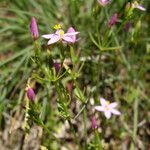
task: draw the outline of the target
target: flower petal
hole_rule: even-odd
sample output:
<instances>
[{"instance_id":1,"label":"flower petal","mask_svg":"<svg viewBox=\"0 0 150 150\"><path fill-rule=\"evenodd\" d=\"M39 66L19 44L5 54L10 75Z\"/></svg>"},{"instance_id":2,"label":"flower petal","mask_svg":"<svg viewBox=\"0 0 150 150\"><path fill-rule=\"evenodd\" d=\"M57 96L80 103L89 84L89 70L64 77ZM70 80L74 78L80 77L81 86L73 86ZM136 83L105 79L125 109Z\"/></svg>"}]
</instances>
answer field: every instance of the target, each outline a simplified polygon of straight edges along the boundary
<instances>
[{"instance_id":1,"label":"flower petal","mask_svg":"<svg viewBox=\"0 0 150 150\"><path fill-rule=\"evenodd\" d=\"M104 98L100 97L100 102L102 106L106 106L107 104L107 102Z\"/></svg>"},{"instance_id":2,"label":"flower petal","mask_svg":"<svg viewBox=\"0 0 150 150\"><path fill-rule=\"evenodd\" d=\"M74 28L73 27L69 27L67 31L67 33L71 33L76 32Z\"/></svg>"},{"instance_id":3,"label":"flower petal","mask_svg":"<svg viewBox=\"0 0 150 150\"><path fill-rule=\"evenodd\" d=\"M63 35L67 36L70 36L79 34L81 32L72 32L70 33L66 33Z\"/></svg>"},{"instance_id":4,"label":"flower petal","mask_svg":"<svg viewBox=\"0 0 150 150\"><path fill-rule=\"evenodd\" d=\"M73 27L69 27L67 31L67 33L71 33L76 32L74 28ZM72 43L75 43L76 41L76 35L72 35L70 36L72 39Z\"/></svg>"},{"instance_id":5,"label":"flower petal","mask_svg":"<svg viewBox=\"0 0 150 150\"><path fill-rule=\"evenodd\" d=\"M104 6L108 4L110 1L111 0L97 0L100 4L100 5Z\"/></svg>"},{"instance_id":6,"label":"flower petal","mask_svg":"<svg viewBox=\"0 0 150 150\"><path fill-rule=\"evenodd\" d=\"M109 106L110 108L114 108L119 104L116 102L112 102L114 103L110 103Z\"/></svg>"},{"instance_id":7,"label":"flower petal","mask_svg":"<svg viewBox=\"0 0 150 150\"><path fill-rule=\"evenodd\" d=\"M63 35L62 39L67 42L73 42L72 38L68 36Z\"/></svg>"},{"instance_id":8,"label":"flower petal","mask_svg":"<svg viewBox=\"0 0 150 150\"><path fill-rule=\"evenodd\" d=\"M60 39L61 38L57 35L56 35L52 36L52 38L48 41L48 45L58 42Z\"/></svg>"},{"instance_id":9,"label":"flower petal","mask_svg":"<svg viewBox=\"0 0 150 150\"><path fill-rule=\"evenodd\" d=\"M104 111L104 108L101 106L95 106L95 109L98 111Z\"/></svg>"},{"instance_id":10,"label":"flower petal","mask_svg":"<svg viewBox=\"0 0 150 150\"><path fill-rule=\"evenodd\" d=\"M108 120L109 118L110 120L111 114L111 112L109 111L105 111L104 114Z\"/></svg>"},{"instance_id":11,"label":"flower petal","mask_svg":"<svg viewBox=\"0 0 150 150\"><path fill-rule=\"evenodd\" d=\"M109 110L112 111L110 112L116 115L121 115L121 114L118 110L114 109Z\"/></svg>"},{"instance_id":12,"label":"flower petal","mask_svg":"<svg viewBox=\"0 0 150 150\"><path fill-rule=\"evenodd\" d=\"M146 10L142 5L138 5L137 8L143 11L147 11Z\"/></svg>"},{"instance_id":13,"label":"flower petal","mask_svg":"<svg viewBox=\"0 0 150 150\"><path fill-rule=\"evenodd\" d=\"M44 37L42 38L48 39L52 38L55 34L46 34L41 36Z\"/></svg>"}]
</instances>

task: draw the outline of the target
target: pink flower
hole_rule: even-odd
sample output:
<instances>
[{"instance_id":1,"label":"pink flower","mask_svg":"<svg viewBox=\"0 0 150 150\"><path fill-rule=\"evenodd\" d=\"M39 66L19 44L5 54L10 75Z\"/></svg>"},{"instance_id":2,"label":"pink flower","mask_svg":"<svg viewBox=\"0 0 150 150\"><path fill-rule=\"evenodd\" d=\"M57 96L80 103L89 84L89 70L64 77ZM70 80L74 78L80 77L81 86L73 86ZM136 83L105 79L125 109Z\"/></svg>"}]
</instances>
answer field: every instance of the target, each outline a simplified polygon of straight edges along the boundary
<instances>
[{"instance_id":1,"label":"pink flower","mask_svg":"<svg viewBox=\"0 0 150 150\"><path fill-rule=\"evenodd\" d=\"M146 11L146 9L136 1L133 3L132 2L132 6L131 4L132 8L136 8L143 11Z\"/></svg>"},{"instance_id":2,"label":"pink flower","mask_svg":"<svg viewBox=\"0 0 150 150\"><path fill-rule=\"evenodd\" d=\"M39 36L37 23L35 18L33 17L31 18L30 27L30 31L32 36L34 40L38 39Z\"/></svg>"},{"instance_id":3,"label":"pink flower","mask_svg":"<svg viewBox=\"0 0 150 150\"><path fill-rule=\"evenodd\" d=\"M116 12L111 18L108 24L110 28L111 27L113 26L117 23L118 19L118 14Z\"/></svg>"},{"instance_id":4,"label":"pink flower","mask_svg":"<svg viewBox=\"0 0 150 150\"><path fill-rule=\"evenodd\" d=\"M105 6L112 1L110 0L96 0L101 4L99 5Z\"/></svg>"},{"instance_id":5,"label":"pink flower","mask_svg":"<svg viewBox=\"0 0 150 150\"><path fill-rule=\"evenodd\" d=\"M49 39L48 44L49 45L53 44L59 41L67 42L70 43L74 43L75 41L75 37L78 33L79 35L79 32L76 32L71 29L71 31L69 28L69 32L65 33L61 28L61 27L57 25L56 27L60 27L58 29L56 28L57 29L55 33L54 34L50 34L42 35L43 38L48 39Z\"/></svg>"},{"instance_id":6,"label":"pink flower","mask_svg":"<svg viewBox=\"0 0 150 150\"><path fill-rule=\"evenodd\" d=\"M108 119L110 118L112 114L118 115L122 114L117 110L115 108L118 104L116 102L110 103L110 102L105 100L104 98L100 98L100 100L101 106L95 106L95 108L97 111L101 111L104 112L105 117Z\"/></svg>"},{"instance_id":7,"label":"pink flower","mask_svg":"<svg viewBox=\"0 0 150 150\"><path fill-rule=\"evenodd\" d=\"M95 129L97 128L97 124L95 116L93 116L92 119L92 128Z\"/></svg>"},{"instance_id":8,"label":"pink flower","mask_svg":"<svg viewBox=\"0 0 150 150\"><path fill-rule=\"evenodd\" d=\"M29 100L34 101L35 99L35 93L33 89L29 87L27 89L27 98L28 96Z\"/></svg>"},{"instance_id":9,"label":"pink flower","mask_svg":"<svg viewBox=\"0 0 150 150\"><path fill-rule=\"evenodd\" d=\"M67 31L67 33L74 33L75 31L76 30L72 27L69 27ZM72 43L75 43L76 41L76 35L73 35L69 37L73 38L72 39Z\"/></svg>"}]
</instances>

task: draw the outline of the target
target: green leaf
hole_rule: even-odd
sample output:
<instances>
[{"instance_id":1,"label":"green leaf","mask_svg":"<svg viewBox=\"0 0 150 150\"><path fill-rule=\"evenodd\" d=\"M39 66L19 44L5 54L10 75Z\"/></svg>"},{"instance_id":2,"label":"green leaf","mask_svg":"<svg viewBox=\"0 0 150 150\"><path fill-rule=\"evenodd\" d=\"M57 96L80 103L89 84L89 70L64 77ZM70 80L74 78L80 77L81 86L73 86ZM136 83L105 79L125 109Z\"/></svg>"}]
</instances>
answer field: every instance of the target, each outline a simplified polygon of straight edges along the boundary
<instances>
[{"instance_id":1,"label":"green leaf","mask_svg":"<svg viewBox=\"0 0 150 150\"><path fill-rule=\"evenodd\" d=\"M126 97L126 101L129 103L133 103L134 101L135 100L136 100L140 93L139 89L138 89L131 87L129 90L128 95Z\"/></svg>"},{"instance_id":2,"label":"green leaf","mask_svg":"<svg viewBox=\"0 0 150 150\"><path fill-rule=\"evenodd\" d=\"M70 46L70 49L71 59L73 63L74 66L78 61L78 56L76 55L72 46Z\"/></svg>"},{"instance_id":3,"label":"green leaf","mask_svg":"<svg viewBox=\"0 0 150 150\"><path fill-rule=\"evenodd\" d=\"M86 103L86 100L82 91L77 87L76 87L74 91L76 96L84 103Z\"/></svg>"},{"instance_id":4,"label":"green leaf","mask_svg":"<svg viewBox=\"0 0 150 150\"><path fill-rule=\"evenodd\" d=\"M56 88L58 96L57 102L58 108L58 112L59 110L60 114L65 120L70 118L69 112L67 107L71 100L70 96L68 92L64 87L62 83L57 83L56 86Z\"/></svg>"}]
</instances>

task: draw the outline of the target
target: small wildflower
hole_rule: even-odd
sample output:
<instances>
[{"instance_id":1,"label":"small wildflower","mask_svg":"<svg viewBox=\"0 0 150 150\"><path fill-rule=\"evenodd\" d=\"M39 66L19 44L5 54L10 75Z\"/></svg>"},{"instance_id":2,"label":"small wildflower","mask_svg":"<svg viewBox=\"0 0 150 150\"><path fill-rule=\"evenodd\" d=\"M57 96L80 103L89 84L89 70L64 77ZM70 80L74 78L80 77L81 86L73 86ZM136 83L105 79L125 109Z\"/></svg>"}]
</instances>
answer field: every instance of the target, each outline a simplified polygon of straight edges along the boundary
<instances>
[{"instance_id":1,"label":"small wildflower","mask_svg":"<svg viewBox=\"0 0 150 150\"><path fill-rule=\"evenodd\" d=\"M29 100L34 101L35 99L35 94L34 90L30 87L27 87L26 92L27 90L27 96Z\"/></svg>"},{"instance_id":2,"label":"small wildflower","mask_svg":"<svg viewBox=\"0 0 150 150\"><path fill-rule=\"evenodd\" d=\"M117 23L118 19L118 14L116 12L111 18L108 24L109 27L111 27L115 25Z\"/></svg>"},{"instance_id":3,"label":"small wildflower","mask_svg":"<svg viewBox=\"0 0 150 150\"><path fill-rule=\"evenodd\" d=\"M74 32L76 31L72 32L74 31L67 33L69 32L65 33L62 29L59 29L59 25L57 25L55 26L56 32L54 34L50 34L42 35L43 38L48 39L49 39L48 44L49 45L53 44L59 41L67 42L70 43L74 43L74 38L75 40L74 36L80 33L78 32Z\"/></svg>"},{"instance_id":4,"label":"small wildflower","mask_svg":"<svg viewBox=\"0 0 150 150\"><path fill-rule=\"evenodd\" d=\"M112 114L118 115L122 114L117 110L115 108L118 104L116 102L110 103L110 102L105 100L104 98L100 98L100 100L101 106L95 106L95 108L97 111L101 111L104 112L105 117L108 119L110 118Z\"/></svg>"},{"instance_id":5,"label":"small wildflower","mask_svg":"<svg viewBox=\"0 0 150 150\"><path fill-rule=\"evenodd\" d=\"M98 1L100 5L105 6L112 1L110 0L96 0Z\"/></svg>"},{"instance_id":6,"label":"small wildflower","mask_svg":"<svg viewBox=\"0 0 150 150\"><path fill-rule=\"evenodd\" d=\"M30 27L30 31L32 36L34 40L38 39L39 36L37 23L35 18L33 17L31 18Z\"/></svg>"},{"instance_id":7,"label":"small wildflower","mask_svg":"<svg viewBox=\"0 0 150 150\"><path fill-rule=\"evenodd\" d=\"M146 11L146 9L136 1L132 3L131 6L133 9L136 8L142 11Z\"/></svg>"},{"instance_id":8,"label":"small wildflower","mask_svg":"<svg viewBox=\"0 0 150 150\"><path fill-rule=\"evenodd\" d=\"M97 124L95 116L93 116L92 119L92 128L95 129L97 128Z\"/></svg>"}]
</instances>

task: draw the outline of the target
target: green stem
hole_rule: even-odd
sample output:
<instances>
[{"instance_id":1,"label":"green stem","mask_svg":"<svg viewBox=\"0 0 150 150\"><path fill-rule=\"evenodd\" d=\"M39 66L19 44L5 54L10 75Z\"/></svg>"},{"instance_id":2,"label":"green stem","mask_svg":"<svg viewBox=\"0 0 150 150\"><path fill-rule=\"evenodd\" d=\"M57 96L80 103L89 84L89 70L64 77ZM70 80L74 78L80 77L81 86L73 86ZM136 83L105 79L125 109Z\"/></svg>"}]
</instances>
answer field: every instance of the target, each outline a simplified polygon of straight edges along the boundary
<instances>
[{"instance_id":1,"label":"green stem","mask_svg":"<svg viewBox=\"0 0 150 150\"><path fill-rule=\"evenodd\" d=\"M76 134L73 124L72 124L70 119L69 118L68 122L70 126L71 130L71 131L73 134L75 143L78 145L79 150L82 150L82 147L80 146L79 137L76 136Z\"/></svg>"},{"instance_id":2,"label":"green stem","mask_svg":"<svg viewBox=\"0 0 150 150\"><path fill-rule=\"evenodd\" d=\"M138 126L138 109L139 99L136 99L134 103L134 120L133 133L133 140L135 143L137 134ZM135 148L134 142L133 144L132 142L130 149L130 150L134 150Z\"/></svg>"},{"instance_id":3,"label":"green stem","mask_svg":"<svg viewBox=\"0 0 150 150\"><path fill-rule=\"evenodd\" d=\"M97 130L97 129L94 130L95 134L95 140L96 150L103 150L101 140L99 136L99 134Z\"/></svg>"},{"instance_id":4,"label":"green stem","mask_svg":"<svg viewBox=\"0 0 150 150\"><path fill-rule=\"evenodd\" d=\"M37 41L35 41L34 44L35 55L38 57L40 56L41 51L39 47L39 45Z\"/></svg>"},{"instance_id":5,"label":"green stem","mask_svg":"<svg viewBox=\"0 0 150 150\"><path fill-rule=\"evenodd\" d=\"M85 108L83 112L84 124L84 136L86 140L87 138L87 125L86 127L87 121L87 113ZM87 144L86 141L85 139L85 141L85 148Z\"/></svg>"}]
</instances>

